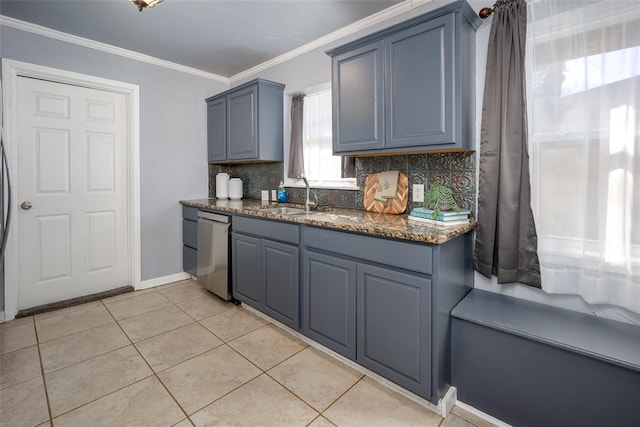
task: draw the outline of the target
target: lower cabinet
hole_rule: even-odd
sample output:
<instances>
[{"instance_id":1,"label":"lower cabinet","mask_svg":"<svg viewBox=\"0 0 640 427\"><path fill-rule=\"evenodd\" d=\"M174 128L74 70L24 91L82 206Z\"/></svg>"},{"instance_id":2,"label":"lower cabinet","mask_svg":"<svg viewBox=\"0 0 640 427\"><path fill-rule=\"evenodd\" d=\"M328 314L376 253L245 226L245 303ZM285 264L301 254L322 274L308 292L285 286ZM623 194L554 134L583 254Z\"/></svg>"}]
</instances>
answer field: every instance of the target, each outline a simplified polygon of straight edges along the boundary
<instances>
[{"instance_id":1,"label":"lower cabinet","mask_svg":"<svg viewBox=\"0 0 640 427\"><path fill-rule=\"evenodd\" d=\"M282 323L295 329L299 329L299 247L264 239L262 239L262 249L264 289L263 311Z\"/></svg>"},{"instance_id":2,"label":"lower cabinet","mask_svg":"<svg viewBox=\"0 0 640 427\"><path fill-rule=\"evenodd\" d=\"M260 308L262 301L262 270L261 239L254 237L237 233L232 233L232 257L233 261L232 272L232 285L234 298L247 304L255 308Z\"/></svg>"},{"instance_id":3,"label":"lower cabinet","mask_svg":"<svg viewBox=\"0 0 640 427\"><path fill-rule=\"evenodd\" d=\"M302 302L302 331L305 335L417 394L424 396L430 392L430 340L431 328L429 315L430 311L430 279L336 256L305 249L303 255Z\"/></svg>"},{"instance_id":4,"label":"lower cabinet","mask_svg":"<svg viewBox=\"0 0 640 427\"><path fill-rule=\"evenodd\" d=\"M280 223L243 217L234 217L234 231L232 235L232 288L234 298L263 312L291 328L298 330L300 325L299 316L299 248L297 244L298 225ZM285 241L277 241L263 236L281 238Z\"/></svg>"},{"instance_id":5,"label":"lower cabinet","mask_svg":"<svg viewBox=\"0 0 640 427\"><path fill-rule=\"evenodd\" d=\"M187 273L193 276L197 276L197 228L198 208L183 206L182 209L183 222L182 220L183 242L183 270Z\"/></svg>"},{"instance_id":6,"label":"lower cabinet","mask_svg":"<svg viewBox=\"0 0 640 427\"><path fill-rule=\"evenodd\" d=\"M430 319L431 307L430 295L431 291L430 280L422 277L362 263L357 264L357 362L420 396L429 396L431 384L431 323Z\"/></svg>"},{"instance_id":7,"label":"lower cabinet","mask_svg":"<svg viewBox=\"0 0 640 427\"><path fill-rule=\"evenodd\" d=\"M356 262L335 256L320 253L305 249L303 253L302 305L302 332L309 337L342 355L354 360L356 355Z\"/></svg>"},{"instance_id":8,"label":"lower cabinet","mask_svg":"<svg viewBox=\"0 0 640 427\"><path fill-rule=\"evenodd\" d=\"M303 226L302 231L302 253L301 332L310 338L435 404L446 393L450 383L450 311L472 288L471 245L470 236L462 236L441 245L431 245L387 239L315 227Z\"/></svg>"}]
</instances>

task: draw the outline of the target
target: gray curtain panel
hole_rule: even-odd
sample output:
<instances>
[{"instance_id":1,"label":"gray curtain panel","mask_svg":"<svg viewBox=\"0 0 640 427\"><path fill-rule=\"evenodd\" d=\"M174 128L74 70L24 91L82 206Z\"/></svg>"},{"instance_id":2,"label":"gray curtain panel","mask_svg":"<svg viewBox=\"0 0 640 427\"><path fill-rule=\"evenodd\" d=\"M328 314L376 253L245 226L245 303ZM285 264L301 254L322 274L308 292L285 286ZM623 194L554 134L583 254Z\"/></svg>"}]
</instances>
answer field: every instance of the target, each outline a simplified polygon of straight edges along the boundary
<instances>
[{"instance_id":1,"label":"gray curtain panel","mask_svg":"<svg viewBox=\"0 0 640 427\"><path fill-rule=\"evenodd\" d=\"M355 178L356 174L355 157L349 156L341 156L341 178Z\"/></svg>"},{"instance_id":2,"label":"gray curtain panel","mask_svg":"<svg viewBox=\"0 0 640 427\"><path fill-rule=\"evenodd\" d=\"M527 148L527 123L524 66L526 31L526 0L498 0L494 5L494 12L489 41L482 118L479 173L478 220L476 232L474 259L475 270L488 277L496 275L499 283L520 282L537 288L541 287L539 262L537 252L537 236L530 204L529 158Z\"/></svg>"},{"instance_id":3,"label":"gray curtain panel","mask_svg":"<svg viewBox=\"0 0 640 427\"><path fill-rule=\"evenodd\" d=\"M299 177L304 171L303 142L303 116L304 94L297 94L292 97L291 108L291 132L289 158L288 169L288 177L293 178Z\"/></svg>"}]
</instances>

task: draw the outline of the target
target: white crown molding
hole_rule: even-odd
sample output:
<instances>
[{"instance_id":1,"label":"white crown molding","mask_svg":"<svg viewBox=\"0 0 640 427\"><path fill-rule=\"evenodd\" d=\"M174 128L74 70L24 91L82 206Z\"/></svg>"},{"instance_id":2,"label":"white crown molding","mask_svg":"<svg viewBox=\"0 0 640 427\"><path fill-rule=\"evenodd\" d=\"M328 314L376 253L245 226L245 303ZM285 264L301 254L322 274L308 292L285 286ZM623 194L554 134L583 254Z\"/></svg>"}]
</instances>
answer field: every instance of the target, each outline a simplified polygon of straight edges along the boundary
<instances>
[{"instance_id":1,"label":"white crown molding","mask_svg":"<svg viewBox=\"0 0 640 427\"><path fill-rule=\"evenodd\" d=\"M230 77L230 82L232 85L237 82L274 66L285 62L335 41L353 34L413 9L433 0L406 0L402 2L362 19L342 28L283 54L262 63L256 66Z\"/></svg>"},{"instance_id":2,"label":"white crown molding","mask_svg":"<svg viewBox=\"0 0 640 427\"><path fill-rule=\"evenodd\" d=\"M91 40L12 18L0 15L0 24L9 27L105 52L179 71L231 85L248 77L301 55L353 34L413 9L433 0L406 0L358 21L292 50L235 75L229 78L143 54L104 43Z\"/></svg>"},{"instance_id":3,"label":"white crown molding","mask_svg":"<svg viewBox=\"0 0 640 427\"><path fill-rule=\"evenodd\" d=\"M190 67L118 47L69 34L31 23L0 15L0 25L40 35L104 52L117 55L170 69L221 82L226 84L230 84L229 78Z\"/></svg>"}]
</instances>

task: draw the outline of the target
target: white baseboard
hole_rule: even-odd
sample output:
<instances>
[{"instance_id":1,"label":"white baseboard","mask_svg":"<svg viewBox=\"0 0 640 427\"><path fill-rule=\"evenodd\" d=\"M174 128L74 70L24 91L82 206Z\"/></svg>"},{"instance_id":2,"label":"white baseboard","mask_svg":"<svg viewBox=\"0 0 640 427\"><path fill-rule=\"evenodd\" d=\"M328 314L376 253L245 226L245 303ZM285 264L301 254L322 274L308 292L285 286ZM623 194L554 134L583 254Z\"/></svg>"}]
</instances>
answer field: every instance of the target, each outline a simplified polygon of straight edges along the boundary
<instances>
[{"instance_id":1,"label":"white baseboard","mask_svg":"<svg viewBox=\"0 0 640 427\"><path fill-rule=\"evenodd\" d=\"M457 390L454 386L450 386L446 393L438 403L438 407L441 411L440 414L443 418L447 417L455 405L457 401Z\"/></svg>"},{"instance_id":2,"label":"white baseboard","mask_svg":"<svg viewBox=\"0 0 640 427\"><path fill-rule=\"evenodd\" d=\"M4 323L5 318L4 315L4 311L0 311L0 323Z\"/></svg>"},{"instance_id":3,"label":"white baseboard","mask_svg":"<svg viewBox=\"0 0 640 427\"><path fill-rule=\"evenodd\" d=\"M135 290L140 290L154 287L171 283L184 280L190 279L194 278L191 275L185 272L184 272L174 274L155 278L142 281L139 287Z\"/></svg>"},{"instance_id":4,"label":"white baseboard","mask_svg":"<svg viewBox=\"0 0 640 427\"><path fill-rule=\"evenodd\" d=\"M471 406L460 401L456 401L455 405L468 412L486 421L499 427L511 427L510 425L479 410Z\"/></svg>"}]
</instances>

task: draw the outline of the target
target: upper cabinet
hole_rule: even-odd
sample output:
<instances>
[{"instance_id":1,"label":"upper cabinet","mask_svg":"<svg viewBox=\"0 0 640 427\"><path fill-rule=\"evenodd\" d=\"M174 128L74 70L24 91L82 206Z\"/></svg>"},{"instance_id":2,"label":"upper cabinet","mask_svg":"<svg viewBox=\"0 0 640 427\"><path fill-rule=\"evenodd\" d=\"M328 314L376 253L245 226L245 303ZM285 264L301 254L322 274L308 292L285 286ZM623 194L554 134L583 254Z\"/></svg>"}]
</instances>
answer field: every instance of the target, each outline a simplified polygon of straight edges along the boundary
<instances>
[{"instance_id":1,"label":"upper cabinet","mask_svg":"<svg viewBox=\"0 0 640 427\"><path fill-rule=\"evenodd\" d=\"M332 58L333 120L333 149L335 154L364 154L473 149L475 75L475 32L481 21L465 1L453 3L327 52Z\"/></svg>"},{"instance_id":2,"label":"upper cabinet","mask_svg":"<svg viewBox=\"0 0 640 427\"><path fill-rule=\"evenodd\" d=\"M284 85L261 79L257 79L207 99L208 143L208 162L213 163L236 163L262 161L283 161L283 95Z\"/></svg>"}]
</instances>

